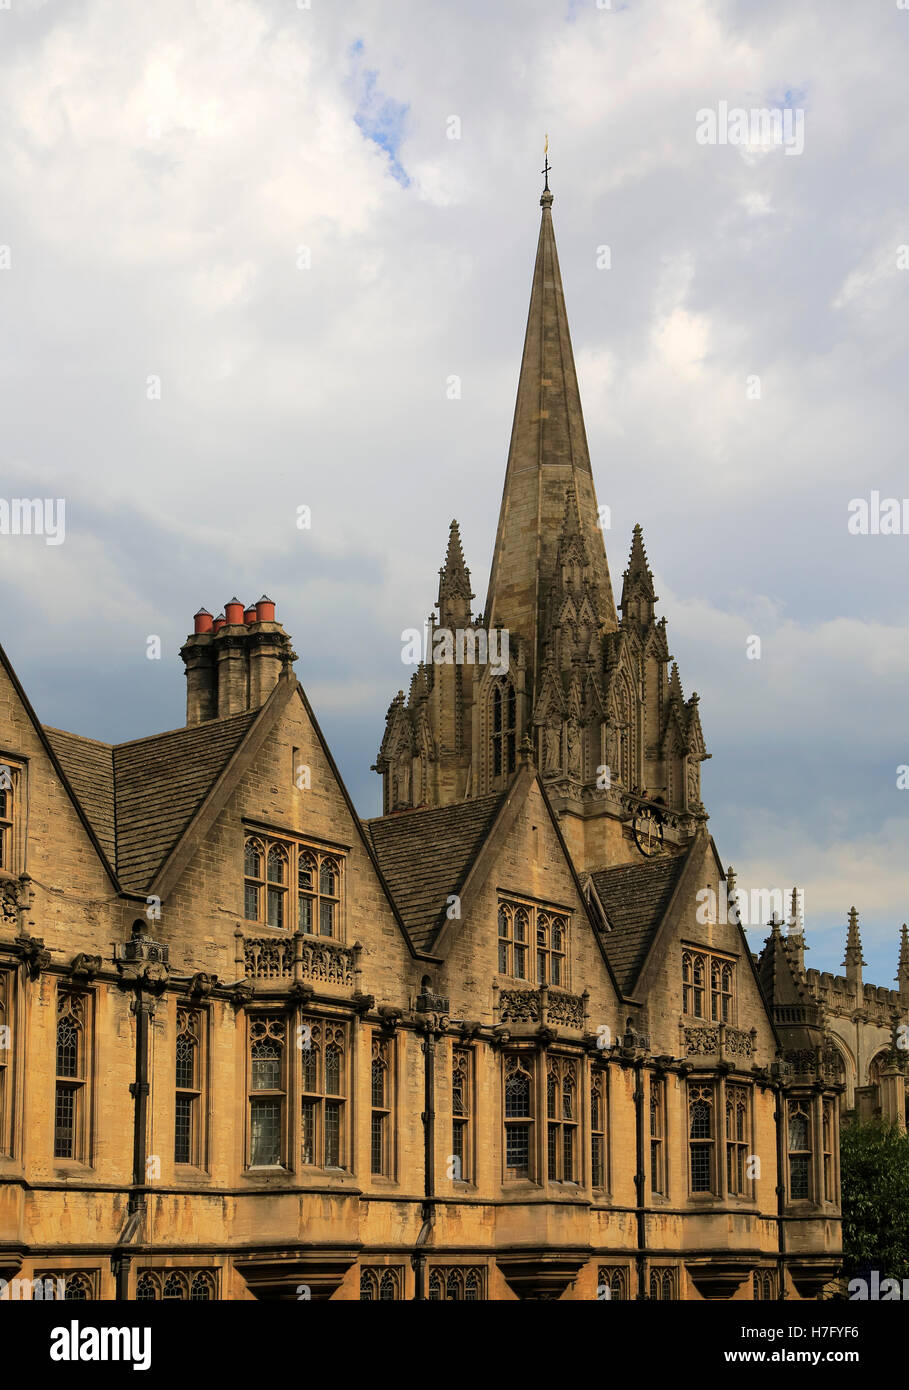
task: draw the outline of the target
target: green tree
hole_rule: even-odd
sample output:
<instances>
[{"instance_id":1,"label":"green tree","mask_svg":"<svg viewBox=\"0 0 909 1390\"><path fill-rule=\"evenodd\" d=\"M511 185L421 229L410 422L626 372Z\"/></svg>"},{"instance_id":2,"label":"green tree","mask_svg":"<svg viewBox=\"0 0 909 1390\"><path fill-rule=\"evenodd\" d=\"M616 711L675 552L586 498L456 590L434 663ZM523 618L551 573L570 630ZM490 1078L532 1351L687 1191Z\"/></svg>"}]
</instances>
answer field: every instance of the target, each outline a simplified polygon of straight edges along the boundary
<instances>
[{"instance_id":1,"label":"green tree","mask_svg":"<svg viewBox=\"0 0 909 1390\"><path fill-rule=\"evenodd\" d=\"M909 1278L909 1136L895 1125L877 1121L852 1125L842 1131L841 1166L844 1263L847 1276L862 1275L873 1268L879 1270L882 1278Z\"/></svg>"}]
</instances>

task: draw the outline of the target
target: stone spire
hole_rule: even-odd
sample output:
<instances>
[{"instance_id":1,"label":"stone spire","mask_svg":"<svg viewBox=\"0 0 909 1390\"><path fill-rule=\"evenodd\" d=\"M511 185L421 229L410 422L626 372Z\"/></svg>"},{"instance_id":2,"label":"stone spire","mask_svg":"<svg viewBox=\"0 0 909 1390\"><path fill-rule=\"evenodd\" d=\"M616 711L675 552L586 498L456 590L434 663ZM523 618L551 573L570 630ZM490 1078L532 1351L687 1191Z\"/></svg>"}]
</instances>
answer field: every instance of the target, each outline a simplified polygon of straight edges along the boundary
<instances>
[{"instance_id":1,"label":"stone spire","mask_svg":"<svg viewBox=\"0 0 909 1390\"><path fill-rule=\"evenodd\" d=\"M624 574L620 606L624 621L633 618L645 626L652 620L657 599L653 586L653 576L648 564L640 523L633 527L633 535L628 567Z\"/></svg>"},{"instance_id":2,"label":"stone spire","mask_svg":"<svg viewBox=\"0 0 909 1390\"><path fill-rule=\"evenodd\" d=\"M470 622L470 602L474 597L470 584L470 573L465 563L457 520L452 520L450 527L447 550L444 564L440 571L438 606L439 610L439 626L449 628L467 627Z\"/></svg>"},{"instance_id":3,"label":"stone spire","mask_svg":"<svg viewBox=\"0 0 909 1390\"><path fill-rule=\"evenodd\" d=\"M849 910L848 919L847 939L844 963L847 982L861 992L862 986L862 968L865 963L862 954L857 911L854 906Z\"/></svg>"},{"instance_id":4,"label":"stone spire","mask_svg":"<svg viewBox=\"0 0 909 1390\"><path fill-rule=\"evenodd\" d=\"M572 492L589 560L587 581L598 593L602 631L615 631L617 620L592 474L551 215L553 195L546 189L541 198L542 216L507 467L485 612L486 627L500 624L527 643L532 692L538 692L546 601L555 579L566 508L566 490Z\"/></svg>"},{"instance_id":5,"label":"stone spire","mask_svg":"<svg viewBox=\"0 0 909 1390\"><path fill-rule=\"evenodd\" d=\"M787 938L789 946L790 956L800 971L805 970L804 954L806 949L803 918L802 909L802 896L798 887L793 887L791 895L790 915L787 930Z\"/></svg>"},{"instance_id":6,"label":"stone spire","mask_svg":"<svg viewBox=\"0 0 909 1390\"><path fill-rule=\"evenodd\" d=\"M909 1006L909 929L904 922L901 929L901 940L897 979L900 997L904 1007Z\"/></svg>"}]
</instances>

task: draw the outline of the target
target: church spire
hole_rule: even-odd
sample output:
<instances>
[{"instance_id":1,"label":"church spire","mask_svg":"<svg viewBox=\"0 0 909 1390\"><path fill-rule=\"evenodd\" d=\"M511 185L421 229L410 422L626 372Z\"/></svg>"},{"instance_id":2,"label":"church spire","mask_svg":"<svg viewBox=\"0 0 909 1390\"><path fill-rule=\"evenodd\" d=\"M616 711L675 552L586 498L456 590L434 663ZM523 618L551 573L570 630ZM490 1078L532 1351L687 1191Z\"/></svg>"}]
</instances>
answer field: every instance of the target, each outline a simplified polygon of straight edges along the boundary
<instances>
[{"instance_id":1,"label":"church spire","mask_svg":"<svg viewBox=\"0 0 909 1390\"><path fill-rule=\"evenodd\" d=\"M566 490L572 493L590 560L588 581L598 592L602 631L614 631L618 626L594 487L552 220L553 194L548 190L548 166L541 200L541 222L508 460L485 613L487 628L500 624L527 642L528 661L533 670L532 689L537 690L547 595L555 578L566 507Z\"/></svg>"}]
</instances>

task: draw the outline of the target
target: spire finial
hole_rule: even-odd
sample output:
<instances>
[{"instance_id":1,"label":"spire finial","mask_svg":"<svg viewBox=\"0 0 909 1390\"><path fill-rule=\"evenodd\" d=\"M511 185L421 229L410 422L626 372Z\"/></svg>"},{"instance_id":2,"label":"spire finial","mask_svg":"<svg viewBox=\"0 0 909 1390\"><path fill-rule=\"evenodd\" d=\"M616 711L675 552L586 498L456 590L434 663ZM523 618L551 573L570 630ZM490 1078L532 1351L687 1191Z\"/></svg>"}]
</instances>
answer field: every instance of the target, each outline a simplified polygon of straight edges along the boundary
<instances>
[{"instance_id":1,"label":"spire finial","mask_svg":"<svg viewBox=\"0 0 909 1390\"><path fill-rule=\"evenodd\" d=\"M548 132L545 137L544 148L544 169L540 172L543 172L545 177L544 190L541 199L541 206L551 205L553 200L553 196L549 188L548 177L551 167L548 158Z\"/></svg>"}]
</instances>

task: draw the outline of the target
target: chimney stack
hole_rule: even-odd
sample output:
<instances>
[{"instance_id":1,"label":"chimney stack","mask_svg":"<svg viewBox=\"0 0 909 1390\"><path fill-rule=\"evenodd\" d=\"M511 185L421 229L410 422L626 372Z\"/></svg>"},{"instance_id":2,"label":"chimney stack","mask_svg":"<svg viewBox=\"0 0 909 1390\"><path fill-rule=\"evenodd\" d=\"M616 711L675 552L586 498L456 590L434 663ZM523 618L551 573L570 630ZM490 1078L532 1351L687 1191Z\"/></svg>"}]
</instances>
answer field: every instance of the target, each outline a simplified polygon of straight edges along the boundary
<instances>
[{"instance_id":1,"label":"chimney stack","mask_svg":"<svg viewBox=\"0 0 909 1390\"><path fill-rule=\"evenodd\" d=\"M187 726L260 708L268 698L283 672L296 658L290 638L275 618L275 603L264 595L256 604L246 606L236 597L231 599L215 620L204 607L194 616L194 630L180 651L186 667L187 688Z\"/></svg>"}]
</instances>

